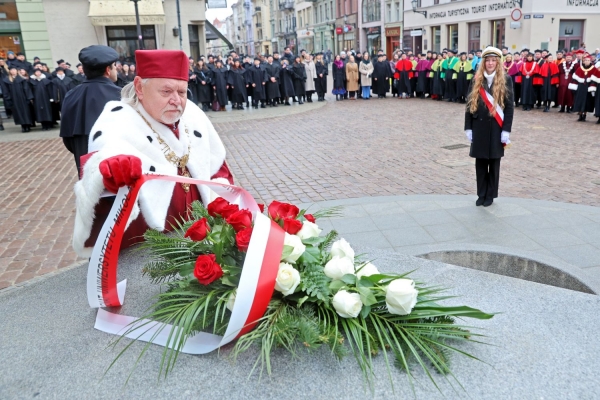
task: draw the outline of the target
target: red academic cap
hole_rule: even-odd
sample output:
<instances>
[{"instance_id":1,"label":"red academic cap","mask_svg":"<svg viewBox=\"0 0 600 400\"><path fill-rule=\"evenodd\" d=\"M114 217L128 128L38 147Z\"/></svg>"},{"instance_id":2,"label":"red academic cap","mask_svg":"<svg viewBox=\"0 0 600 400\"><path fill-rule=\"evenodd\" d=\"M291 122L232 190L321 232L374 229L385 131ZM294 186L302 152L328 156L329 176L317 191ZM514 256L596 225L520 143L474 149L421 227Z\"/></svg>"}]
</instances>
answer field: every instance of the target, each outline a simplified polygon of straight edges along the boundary
<instances>
[{"instance_id":1,"label":"red academic cap","mask_svg":"<svg viewBox=\"0 0 600 400\"><path fill-rule=\"evenodd\" d=\"M136 50L135 54L137 71L137 75L143 79L150 78L161 78L174 79L188 81L189 60L187 56L183 51L177 50Z\"/></svg>"},{"instance_id":2,"label":"red academic cap","mask_svg":"<svg viewBox=\"0 0 600 400\"><path fill-rule=\"evenodd\" d=\"M580 49L576 51L575 50L575 54L584 54L585 52L584 50Z\"/></svg>"}]
</instances>

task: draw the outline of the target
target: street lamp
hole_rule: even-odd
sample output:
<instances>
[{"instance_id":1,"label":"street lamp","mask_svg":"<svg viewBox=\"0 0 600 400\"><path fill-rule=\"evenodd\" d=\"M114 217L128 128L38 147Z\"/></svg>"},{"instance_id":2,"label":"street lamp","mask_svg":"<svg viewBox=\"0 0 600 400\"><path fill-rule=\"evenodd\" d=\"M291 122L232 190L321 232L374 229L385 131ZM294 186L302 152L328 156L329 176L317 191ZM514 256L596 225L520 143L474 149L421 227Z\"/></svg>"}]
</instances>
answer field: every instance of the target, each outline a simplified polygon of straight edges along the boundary
<instances>
[{"instance_id":1,"label":"street lamp","mask_svg":"<svg viewBox=\"0 0 600 400\"><path fill-rule=\"evenodd\" d=\"M412 7L412 9L414 13L418 13L424 15L426 19L427 17L427 11L417 11L418 1L419 0L413 0L411 1Z\"/></svg>"},{"instance_id":2,"label":"street lamp","mask_svg":"<svg viewBox=\"0 0 600 400\"><path fill-rule=\"evenodd\" d=\"M142 50L143 48L143 44L141 28L139 14L138 5L138 1L140 0L129 0L134 2L135 10L136 22L138 41L139 49Z\"/></svg>"}]
</instances>

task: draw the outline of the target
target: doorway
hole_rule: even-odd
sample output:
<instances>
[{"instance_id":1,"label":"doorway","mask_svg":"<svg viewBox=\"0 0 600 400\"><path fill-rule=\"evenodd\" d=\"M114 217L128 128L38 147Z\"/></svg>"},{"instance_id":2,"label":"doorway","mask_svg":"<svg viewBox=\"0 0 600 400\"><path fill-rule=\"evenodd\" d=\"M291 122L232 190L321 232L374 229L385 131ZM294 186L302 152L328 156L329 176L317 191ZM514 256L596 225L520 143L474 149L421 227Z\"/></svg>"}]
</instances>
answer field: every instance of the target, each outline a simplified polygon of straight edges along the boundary
<instances>
[{"instance_id":1,"label":"doorway","mask_svg":"<svg viewBox=\"0 0 600 400\"><path fill-rule=\"evenodd\" d=\"M583 20L562 20L560 23L559 32L558 49L562 50L566 49L569 51L576 50L580 48L583 40Z\"/></svg>"},{"instance_id":2,"label":"doorway","mask_svg":"<svg viewBox=\"0 0 600 400\"><path fill-rule=\"evenodd\" d=\"M480 37L481 25L480 21L475 23L470 23L468 28L469 32L469 51L474 50L476 50L480 48Z\"/></svg>"}]
</instances>

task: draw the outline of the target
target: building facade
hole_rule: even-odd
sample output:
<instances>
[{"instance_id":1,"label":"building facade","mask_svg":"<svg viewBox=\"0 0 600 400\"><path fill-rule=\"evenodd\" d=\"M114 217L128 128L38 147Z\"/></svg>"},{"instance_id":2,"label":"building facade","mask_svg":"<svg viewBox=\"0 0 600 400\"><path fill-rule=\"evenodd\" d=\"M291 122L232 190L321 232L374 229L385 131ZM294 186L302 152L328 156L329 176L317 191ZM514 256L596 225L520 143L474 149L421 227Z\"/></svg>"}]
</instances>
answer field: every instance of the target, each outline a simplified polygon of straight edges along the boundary
<instances>
[{"instance_id":1,"label":"building facade","mask_svg":"<svg viewBox=\"0 0 600 400\"><path fill-rule=\"evenodd\" d=\"M84 47L94 44L108 45L116 49L123 61L134 61L134 51L138 48L134 3L128 0L95 0L83 1L61 0L5 0L0 3L0 15L5 14L5 18L0 20L0 56L5 57L8 51L22 51L30 61L36 56L50 66L54 66L57 59L64 59L73 65L77 64L79 51ZM139 0L139 9L143 43L145 49L180 49L180 36L182 40L182 48L186 53L196 57L206 52L205 25L205 2L194 0L180 0L181 32L178 28L176 4L172 1L164 2L160 0Z\"/></svg>"},{"instance_id":2,"label":"building facade","mask_svg":"<svg viewBox=\"0 0 600 400\"><path fill-rule=\"evenodd\" d=\"M336 50L338 53L345 49L349 51L352 50L360 51L360 35L357 35L358 25L358 0L336 0L335 7L336 20L335 23L336 45Z\"/></svg>"},{"instance_id":3,"label":"building facade","mask_svg":"<svg viewBox=\"0 0 600 400\"><path fill-rule=\"evenodd\" d=\"M360 42L363 51L367 51L372 55L377 53L377 51L386 49L384 18L384 14L385 0L362 0L362 3L358 11Z\"/></svg>"},{"instance_id":4,"label":"building facade","mask_svg":"<svg viewBox=\"0 0 600 400\"><path fill-rule=\"evenodd\" d=\"M557 49L578 49L585 45L587 49L593 51L600 46L600 5L598 0L506 0L502 1L468 0L457 1L445 0L421 0L417 11L426 12L427 16L413 12L411 2L407 0L404 5L404 31L402 47L415 51L419 45L424 50L440 51L444 48L455 48L461 51L483 48L488 45L499 47L506 46L512 52L524 49L547 49L554 53Z\"/></svg>"},{"instance_id":5,"label":"building facade","mask_svg":"<svg viewBox=\"0 0 600 400\"><path fill-rule=\"evenodd\" d=\"M324 52L328 50L335 52L335 17L334 0L318 0L314 2L313 9L313 25L309 26L314 32L314 52Z\"/></svg>"},{"instance_id":6,"label":"building facade","mask_svg":"<svg viewBox=\"0 0 600 400\"><path fill-rule=\"evenodd\" d=\"M393 52L399 49L402 50L402 34L403 30L402 27L404 7L404 0L386 0L385 5L384 17L385 23L384 27L385 27L384 35L385 39L385 50L389 60L390 58L391 60Z\"/></svg>"},{"instance_id":7,"label":"building facade","mask_svg":"<svg viewBox=\"0 0 600 400\"><path fill-rule=\"evenodd\" d=\"M298 47L297 55L301 50L305 50L310 53L314 51L314 43L315 35L313 25L313 20L314 14L312 1L302 0L297 0L295 9L296 13L297 28L296 32Z\"/></svg>"},{"instance_id":8,"label":"building facade","mask_svg":"<svg viewBox=\"0 0 600 400\"><path fill-rule=\"evenodd\" d=\"M252 54L268 54L271 50L271 43L270 38L272 37L270 19L270 0L254 0L253 13L254 43L254 50Z\"/></svg>"}]
</instances>

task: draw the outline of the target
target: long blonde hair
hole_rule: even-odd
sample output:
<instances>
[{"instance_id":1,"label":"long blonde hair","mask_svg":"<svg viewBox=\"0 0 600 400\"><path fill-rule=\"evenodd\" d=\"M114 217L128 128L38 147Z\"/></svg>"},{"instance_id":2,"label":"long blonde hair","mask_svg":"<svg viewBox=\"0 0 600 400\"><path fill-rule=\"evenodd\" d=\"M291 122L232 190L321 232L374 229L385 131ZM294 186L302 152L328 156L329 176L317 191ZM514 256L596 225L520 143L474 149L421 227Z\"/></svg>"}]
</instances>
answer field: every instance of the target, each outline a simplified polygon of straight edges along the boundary
<instances>
[{"instance_id":1,"label":"long blonde hair","mask_svg":"<svg viewBox=\"0 0 600 400\"><path fill-rule=\"evenodd\" d=\"M504 102L507 91L505 75L506 75L504 70L502 60L498 57L498 61L496 66L491 93L494 100L493 109L490 115L495 116L496 112L495 107L497 103L503 110L505 103ZM473 78L473 82L472 89L468 97L467 108L471 114L475 114L477 111L480 94L479 93L485 79L484 75L485 69L485 59L483 59Z\"/></svg>"}]
</instances>

